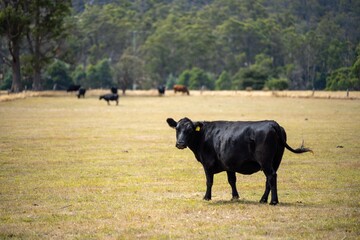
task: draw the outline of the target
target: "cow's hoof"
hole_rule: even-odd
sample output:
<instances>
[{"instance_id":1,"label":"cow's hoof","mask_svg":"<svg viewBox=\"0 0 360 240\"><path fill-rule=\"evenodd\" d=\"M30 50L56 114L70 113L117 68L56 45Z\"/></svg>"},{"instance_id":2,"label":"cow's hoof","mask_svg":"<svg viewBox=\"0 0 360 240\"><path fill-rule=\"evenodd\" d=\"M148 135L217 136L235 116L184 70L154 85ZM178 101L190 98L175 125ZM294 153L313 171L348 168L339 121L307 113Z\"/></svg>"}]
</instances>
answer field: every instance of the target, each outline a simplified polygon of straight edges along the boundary
<instances>
[{"instance_id":1,"label":"cow's hoof","mask_svg":"<svg viewBox=\"0 0 360 240\"><path fill-rule=\"evenodd\" d=\"M208 197L204 197L203 200L208 201L210 201L212 199Z\"/></svg>"},{"instance_id":2,"label":"cow's hoof","mask_svg":"<svg viewBox=\"0 0 360 240\"><path fill-rule=\"evenodd\" d=\"M233 196L231 200L232 201L238 201L239 200L239 196Z\"/></svg>"},{"instance_id":3,"label":"cow's hoof","mask_svg":"<svg viewBox=\"0 0 360 240\"><path fill-rule=\"evenodd\" d=\"M278 204L278 201L272 201L271 200L270 205L272 205L274 206Z\"/></svg>"},{"instance_id":4,"label":"cow's hoof","mask_svg":"<svg viewBox=\"0 0 360 240\"><path fill-rule=\"evenodd\" d=\"M267 200L265 199L261 199L259 202L263 204L266 204L267 202Z\"/></svg>"}]
</instances>

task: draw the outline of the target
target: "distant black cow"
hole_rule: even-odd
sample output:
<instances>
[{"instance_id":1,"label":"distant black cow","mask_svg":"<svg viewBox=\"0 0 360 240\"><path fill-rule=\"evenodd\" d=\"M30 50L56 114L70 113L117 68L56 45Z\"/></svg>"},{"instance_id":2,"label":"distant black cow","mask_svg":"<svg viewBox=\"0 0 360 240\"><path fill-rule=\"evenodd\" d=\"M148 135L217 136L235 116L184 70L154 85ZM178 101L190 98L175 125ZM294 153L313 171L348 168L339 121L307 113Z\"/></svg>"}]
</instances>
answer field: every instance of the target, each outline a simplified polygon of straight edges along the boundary
<instances>
[{"instance_id":1,"label":"distant black cow","mask_svg":"<svg viewBox=\"0 0 360 240\"><path fill-rule=\"evenodd\" d=\"M83 98L85 98L86 89L84 88L80 88L77 95L79 99L82 95Z\"/></svg>"},{"instance_id":2,"label":"distant black cow","mask_svg":"<svg viewBox=\"0 0 360 240\"><path fill-rule=\"evenodd\" d=\"M222 121L208 122L194 122L187 118L184 118L177 122L171 118L167 118L167 122L169 126L176 129L176 147L182 149L189 147L194 154L197 160L202 163L206 176L207 191L204 197L205 200L211 200L211 193L214 174L227 170L228 181L232 189L232 199L238 199L239 195L236 188L236 172L249 175L262 170L266 177L265 191L260 201L262 203L268 202L268 196L271 190L271 205L275 205L278 203L277 186L277 171L281 161L285 147L293 153L313 152L311 150L302 146L294 151L286 142L286 134L284 129L275 121L239 122Z\"/></svg>"},{"instance_id":3,"label":"distant black cow","mask_svg":"<svg viewBox=\"0 0 360 240\"><path fill-rule=\"evenodd\" d=\"M109 94L101 95L99 98L99 100L104 99L106 102L107 100L108 105L110 105L109 101L116 101L116 105L118 105L119 97L119 96L120 95L111 93Z\"/></svg>"},{"instance_id":4,"label":"distant black cow","mask_svg":"<svg viewBox=\"0 0 360 240\"><path fill-rule=\"evenodd\" d=\"M81 86L82 85L70 85L67 90L67 92L74 92L79 90Z\"/></svg>"},{"instance_id":5,"label":"distant black cow","mask_svg":"<svg viewBox=\"0 0 360 240\"><path fill-rule=\"evenodd\" d=\"M111 89L110 89L113 94L118 94L118 88L116 87L111 87Z\"/></svg>"},{"instance_id":6,"label":"distant black cow","mask_svg":"<svg viewBox=\"0 0 360 240\"><path fill-rule=\"evenodd\" d=\"M174 92L175 93L179 92L186 93L188 94L186 95L189 95L189 91L187 87L184 85L175 85L173 86Z\"/></svg>"},{"instance_id":7,"label":"distant black cow","mask_svg":"<svg viewBox=\"0 0 360 240\"><path fill-rule=\"evenodd\" d=\"M159 87L158 85L158 92L160 96L164 95L165 93L165 89L166 89L164 85L160 85Z\"/></svg>"}]
</instances>

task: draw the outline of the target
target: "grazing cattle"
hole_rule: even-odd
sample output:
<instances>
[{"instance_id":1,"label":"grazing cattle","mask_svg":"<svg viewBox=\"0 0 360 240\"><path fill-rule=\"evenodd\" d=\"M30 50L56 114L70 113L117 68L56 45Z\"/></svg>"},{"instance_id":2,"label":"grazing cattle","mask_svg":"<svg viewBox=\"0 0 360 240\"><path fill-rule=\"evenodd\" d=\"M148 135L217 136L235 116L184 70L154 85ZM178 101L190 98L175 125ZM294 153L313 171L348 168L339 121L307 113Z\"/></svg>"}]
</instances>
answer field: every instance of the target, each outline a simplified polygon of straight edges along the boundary
<instances>
[{"instance_id":1,"label":"grazing cattle","mask_svg":"<svg viewBox=\"0 0 360 240\"><path fill-rule=\"evenodd\" d=\"M239 195L236 188L236 172L239 173L249 175L259 171L263 171L266 177L265 191L259 202L266 203L271 190L271 199L270 204L275 206L278 202L277 187L277 171L281 161L285 147L293 153L313 152L311 150L302 146L296 149L291 148L286 142L286 134L284 129L275 121L236 122L225 121L203 122L194 122L187 118L184 118L177 122L173 118L168 118L167 122L169 126L176 129L176 148L181 149L188 147L194 154L197 160L203 165L205 171L207 188L204 200L211 200L211 193L213 182L214 174L224 171L227 172L228 181L232 189L232 199L238 199Z\"/></svg>"},{"instance_id":2,"label":"grazing cattle","mask_svg":"<svg viewBox=\"0 0 360 240\"><path fill-rule=\"evenodd\" d=\"M67 92L74 92L79 90L81 86L82 85L70 85L67 90Z\"/></svg>"},{"instance_id":3,"label":"grazing cattle","mask_svg":"<svg viewBox=\"0 0 360 240\"><path fill-rule=\"evenodd\" d=\"M118 94L118 88L116 87L111 87L111 89L110 89L113 94Z\"/></svg>"},{"instance_id":4,"label":"grazing cattle","mask_svg":"<svg viewBox=\"0 0 360 240\"><path fill-rule=\"evenodd\" d=\"M165 93L166 88L165 87L164 85L160 85L159 87L158 85L158 92L160 96L164 95Z\"/></svg>"},{"instance_id":5,"label":"grazing cattle","mask_svg":"<svg viewBox=\"0 0 360 240\"><path fill-rule=\"evenodd\" d=\"M119 96L120 95L111 93L109 94L101 95L99 98L99 100L104 99L106 102L107 100L108 105L110 105L109 101L116 101L116 105L118 105L119 97Z\"/></svg>"},{"instance_id":6,"label":"grazing cattle","mask_svg":"<svg viewBox=\"0 0 360 240\"><path fill-rule=\"evenodd\" d=\"M82 88L80 88L78 92L77 98L78 97L79 99L82 95L83 98L85 98L86 89Z\"/></svg>"},{"instance_id":7,"label":"grazing cattle","mask_svg":"<svg viewBox=\"0 0 360 240\"><path fill-rule=\"evenodd\" d=\"M189 95L189 91L187 87L184 85L174 85L173 90L174 88L174 93L180 92L184 93L188 93L186 94Z\"/></svg>"}]
</instances>

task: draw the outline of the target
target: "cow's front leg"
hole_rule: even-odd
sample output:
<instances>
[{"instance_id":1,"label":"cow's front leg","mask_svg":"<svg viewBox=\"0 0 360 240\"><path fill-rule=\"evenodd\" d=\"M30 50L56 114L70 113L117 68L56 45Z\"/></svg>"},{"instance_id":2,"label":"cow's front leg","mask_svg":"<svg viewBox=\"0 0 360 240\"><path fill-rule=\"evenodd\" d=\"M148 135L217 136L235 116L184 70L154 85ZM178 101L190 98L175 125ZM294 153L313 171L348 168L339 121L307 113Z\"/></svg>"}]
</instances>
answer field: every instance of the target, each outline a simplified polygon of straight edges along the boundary
<instances>
[{"instance_id":1,"label":"cow's front leg","mask_svg":"<svg viewBox=\"0 0 360 240\"><path fill-rule=\"evenodd\" d=\"M206 171L205 170L206 177L206 181L207 189L205 195L203 199L208 201L211 200L213 180L214 178L214 174L210 173Z\"/></svg>"},{"instance_id":2,"label":"cow's front leg","mask_svg":"<svg viewBox=\"0 0 360 240\"><path fill-rule=\"evenodd\" d=\"M232 201L235 200L239 199L239 195L236 187L236 174L235 172L231 172L227 171L228 181L228 182L230 185L232 189L232 199L231 199Z\"/></svg>"}]
</instances>

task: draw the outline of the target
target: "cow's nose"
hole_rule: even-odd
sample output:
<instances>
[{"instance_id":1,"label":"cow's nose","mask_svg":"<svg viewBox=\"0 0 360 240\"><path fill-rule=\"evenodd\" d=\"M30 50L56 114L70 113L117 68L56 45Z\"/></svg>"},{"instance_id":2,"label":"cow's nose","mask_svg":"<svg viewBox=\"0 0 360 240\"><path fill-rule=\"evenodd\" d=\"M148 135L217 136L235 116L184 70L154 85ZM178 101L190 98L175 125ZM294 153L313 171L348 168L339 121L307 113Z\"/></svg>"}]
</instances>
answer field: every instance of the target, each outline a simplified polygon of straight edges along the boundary
<instances>
[{"instance_id":1,"label":"cow's nose","mask_svg":"<svg viewBox=\"0 0 360 240\"><path fill-rule=\"evenodd\" d=\"M183 142L178 142L177 141L176 146L178 149L182 149L186 148L186 144Z\"/></svg>"}]
</instances>

